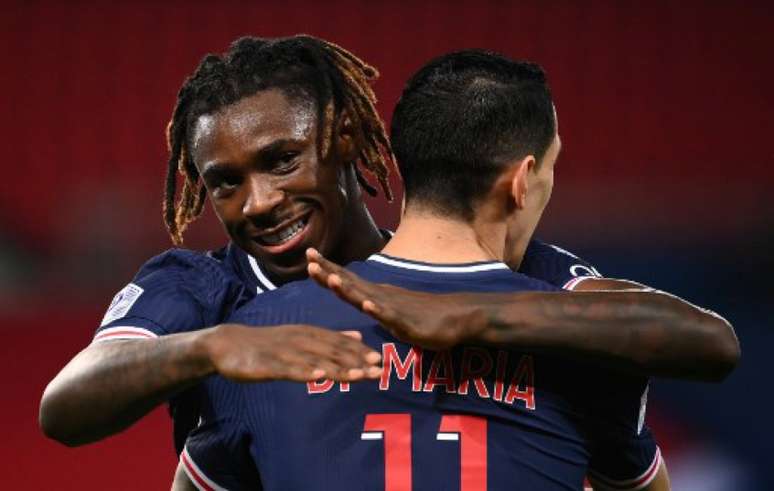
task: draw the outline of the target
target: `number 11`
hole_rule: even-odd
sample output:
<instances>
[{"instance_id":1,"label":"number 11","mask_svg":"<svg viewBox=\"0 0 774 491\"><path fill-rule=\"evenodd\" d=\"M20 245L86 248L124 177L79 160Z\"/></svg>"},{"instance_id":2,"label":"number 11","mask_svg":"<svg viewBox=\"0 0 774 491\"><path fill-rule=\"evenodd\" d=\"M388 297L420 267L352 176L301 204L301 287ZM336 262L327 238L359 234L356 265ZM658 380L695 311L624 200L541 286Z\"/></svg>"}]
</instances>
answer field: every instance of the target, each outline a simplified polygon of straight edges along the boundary
<instances>
[{"instance_id":1,"label":"number 11","mask_svg":"<svg viewBox=\"0 0 774 491\"><path fill-rule=\"evenodd\" d=\"M391 414L367 414L361 439L366 440L384 440L385 468L385 491L412 491L411 414L401 413ZM437 439L441 441L460 441L461 464L460 483L460 491L485 491L487 487L487 420L480 417L464 415L442 415Z\"/></svg>"}]
</instances>

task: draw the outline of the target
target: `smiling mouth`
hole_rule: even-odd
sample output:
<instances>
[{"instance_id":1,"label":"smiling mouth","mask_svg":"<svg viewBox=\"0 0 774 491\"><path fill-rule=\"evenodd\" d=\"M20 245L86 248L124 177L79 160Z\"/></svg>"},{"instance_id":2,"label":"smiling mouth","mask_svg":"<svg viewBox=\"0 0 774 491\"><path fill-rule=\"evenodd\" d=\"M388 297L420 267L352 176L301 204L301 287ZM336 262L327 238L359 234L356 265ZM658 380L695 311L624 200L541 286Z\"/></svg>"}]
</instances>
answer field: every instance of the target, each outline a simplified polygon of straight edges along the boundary
<instances>
[{"instance_id":1,"label":"smiling mouth","mask_svg":"<svg viewBox=\"0 0 774 491\"><path fill-rule=\"evenodd\" d=\"M263 235L254 239L260 244L264 246L273 247L280 246L289 242L303 231L307 224L310 216L307 215L292 222L273 233Z\"/></svg>"}]
</instances>

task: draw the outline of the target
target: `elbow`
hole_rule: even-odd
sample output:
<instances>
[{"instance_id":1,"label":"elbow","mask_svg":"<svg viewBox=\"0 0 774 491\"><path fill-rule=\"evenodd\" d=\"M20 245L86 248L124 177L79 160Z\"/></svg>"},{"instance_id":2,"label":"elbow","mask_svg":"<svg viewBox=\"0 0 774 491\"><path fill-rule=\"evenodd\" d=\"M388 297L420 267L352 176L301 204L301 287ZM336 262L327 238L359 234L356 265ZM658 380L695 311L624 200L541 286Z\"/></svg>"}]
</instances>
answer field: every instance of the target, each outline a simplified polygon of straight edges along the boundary
<instances>
[{"instance_id":1,"label":"elbow","mask_svg":"<svg viewBox=\"0 0 774 491\"><path fill-rule=\"evenodd\" d=\"M69 447L75 447L84 443L73 434L72 425L67 422L66 411L59 400L60 398L49 386L45 391L41 400L38 418L38 424L43 434L48 438Z\"/></svg>"},{"instance_id":2,"label":"elbow","mask_svg":"<svg viewBox=\"0 0 774 491\"><path fill-rule=\"evenodd\" d=\"M737 337L731 324L721 317L715 317L709 329L710 334L708 344L711 348L709 351L707 359L707 379L711 382L721 382L726 379L737 366L741 356L740 346Z\"/></svg>"}]
</instances>

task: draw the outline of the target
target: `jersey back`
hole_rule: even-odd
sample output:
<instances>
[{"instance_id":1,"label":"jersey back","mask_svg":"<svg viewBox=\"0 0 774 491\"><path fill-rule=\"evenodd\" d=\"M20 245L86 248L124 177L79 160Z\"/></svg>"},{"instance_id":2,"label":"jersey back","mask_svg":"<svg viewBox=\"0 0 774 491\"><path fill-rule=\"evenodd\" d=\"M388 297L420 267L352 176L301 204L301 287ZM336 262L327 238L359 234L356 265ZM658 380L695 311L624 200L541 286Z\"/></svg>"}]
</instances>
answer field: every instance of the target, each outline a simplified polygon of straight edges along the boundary
<instances>
[{"instance_id":1,"label":"jersey back","mask_svg":"<svg viewBox=\"0 0 774 491\"><path fill-rule=\"evenodd\" d=\"M259 326L304 322L336 330L360 330L364 342L383 354L383 370L379 380L348 384L320 381L307 384L280 382L239 385L214 376L206 382L203 422L188 440L185 456L217 486L252 489L259 485L243 467L253 464L264 489L377 490L441 489L466 491L508 489L582 489L594 442L590 432L598 426L636 420L642 388L616 382L616 377L590 365L523 352L468 345L445 351L424 350L398 341L374 321L310 281L288 284L282 290L259 296L234 314L230 321ZM351 264L350 269L368 280L434 293L462 291L483 292L554 291L554 286L511 272L504 264L495 262L448 266L417 263L375 254L367 262ZM222 466L223 452L243 468L235 470Z\"/></svg>"}]
</instances>

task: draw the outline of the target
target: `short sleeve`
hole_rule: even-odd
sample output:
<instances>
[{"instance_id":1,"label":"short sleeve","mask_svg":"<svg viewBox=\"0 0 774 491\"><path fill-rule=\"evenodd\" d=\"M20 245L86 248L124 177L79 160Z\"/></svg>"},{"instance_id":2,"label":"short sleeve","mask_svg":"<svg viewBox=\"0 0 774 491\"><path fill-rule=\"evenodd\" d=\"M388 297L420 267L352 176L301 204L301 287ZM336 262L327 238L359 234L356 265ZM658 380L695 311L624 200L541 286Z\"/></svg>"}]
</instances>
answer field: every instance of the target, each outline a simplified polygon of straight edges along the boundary
<instances>
[{"instance_id":1,"label":"short sleeve","mask_svg":"<svg viewBox=\"0 0 774 491\"><path fill-rule=\"evenodd\" d=\"M114 339L141 339L194 330L217 324L229 309L229 303L233 301L239 289L238 279L227 273L216 259L193 251L173 249L153 258L142 267L130 283L115 295L94 337L94 341Z\"/></svg>"},{"instance_id":2,"label":"short sleeve","mask_svg":"<svg viewBox=\"0 0 774 491\"><path fill-rule=\"evenodd\" d=\"M250 456L249 441L246 435L237 424L217 423L208 423L199 427L190 434L179 458L187 475L199 490L224 490L261 489L260 478L254 463Z\"/></svg>"},{"instance_id":3,"label":"short sleeve","mask_svg":"<svg viewBox=\"0 0 774 491\"><path fill-rule=\"evenodd\" d=\"M593 395L587 421L591 446L591 456L589 464L588 477L596 490L638 490L646 486L655 478L661 463L661 454L653 434L645 424L648 387L648 380L641 377L616 376L600 383L607 388Z\"/></svg>"},{"instance_id":4,"label":"short sleeve","mask_svg":"<svg viewBox=\"0 0 774 491\"><path fill-rule=\"evenodd\" d=\"M616 438L602 442L595 450L589 465L588 478L595 490L638 490L647 486L656 476L662 461L661 453L653 435L649 428L644 427L639 434L626 436L620 435Z\"/></svg>"},{"instance_id":5,"label":"short sleeve","mask_svg":"<svg viewBox=\"0 0 774 491\"><path fill-rule=\"evenodd\" d=\"M528 276L544 281L562 289L571 290L579 283L588 278L598 278L602 276L594 266L570 252L557 246L534 239L529 243L520 267L519 272Z\"/></svg>"},{"instance_id":6,"label":"short sleeve","mask_svg":"<svg viewBox=\"0 0 774 491\"><path fill-rule=\"evenodd\" d=\"M260 477L250 451L251 438L243 423L246 409L244 397L244 385L229 381L219 376L211 376L202 383L198 389L201 400L201 416L199 424L188 436L179 459L189 477L199 489L212 490L227 489L231 490L252 489L260 489Z\"/></svg>"}]
</instances>

